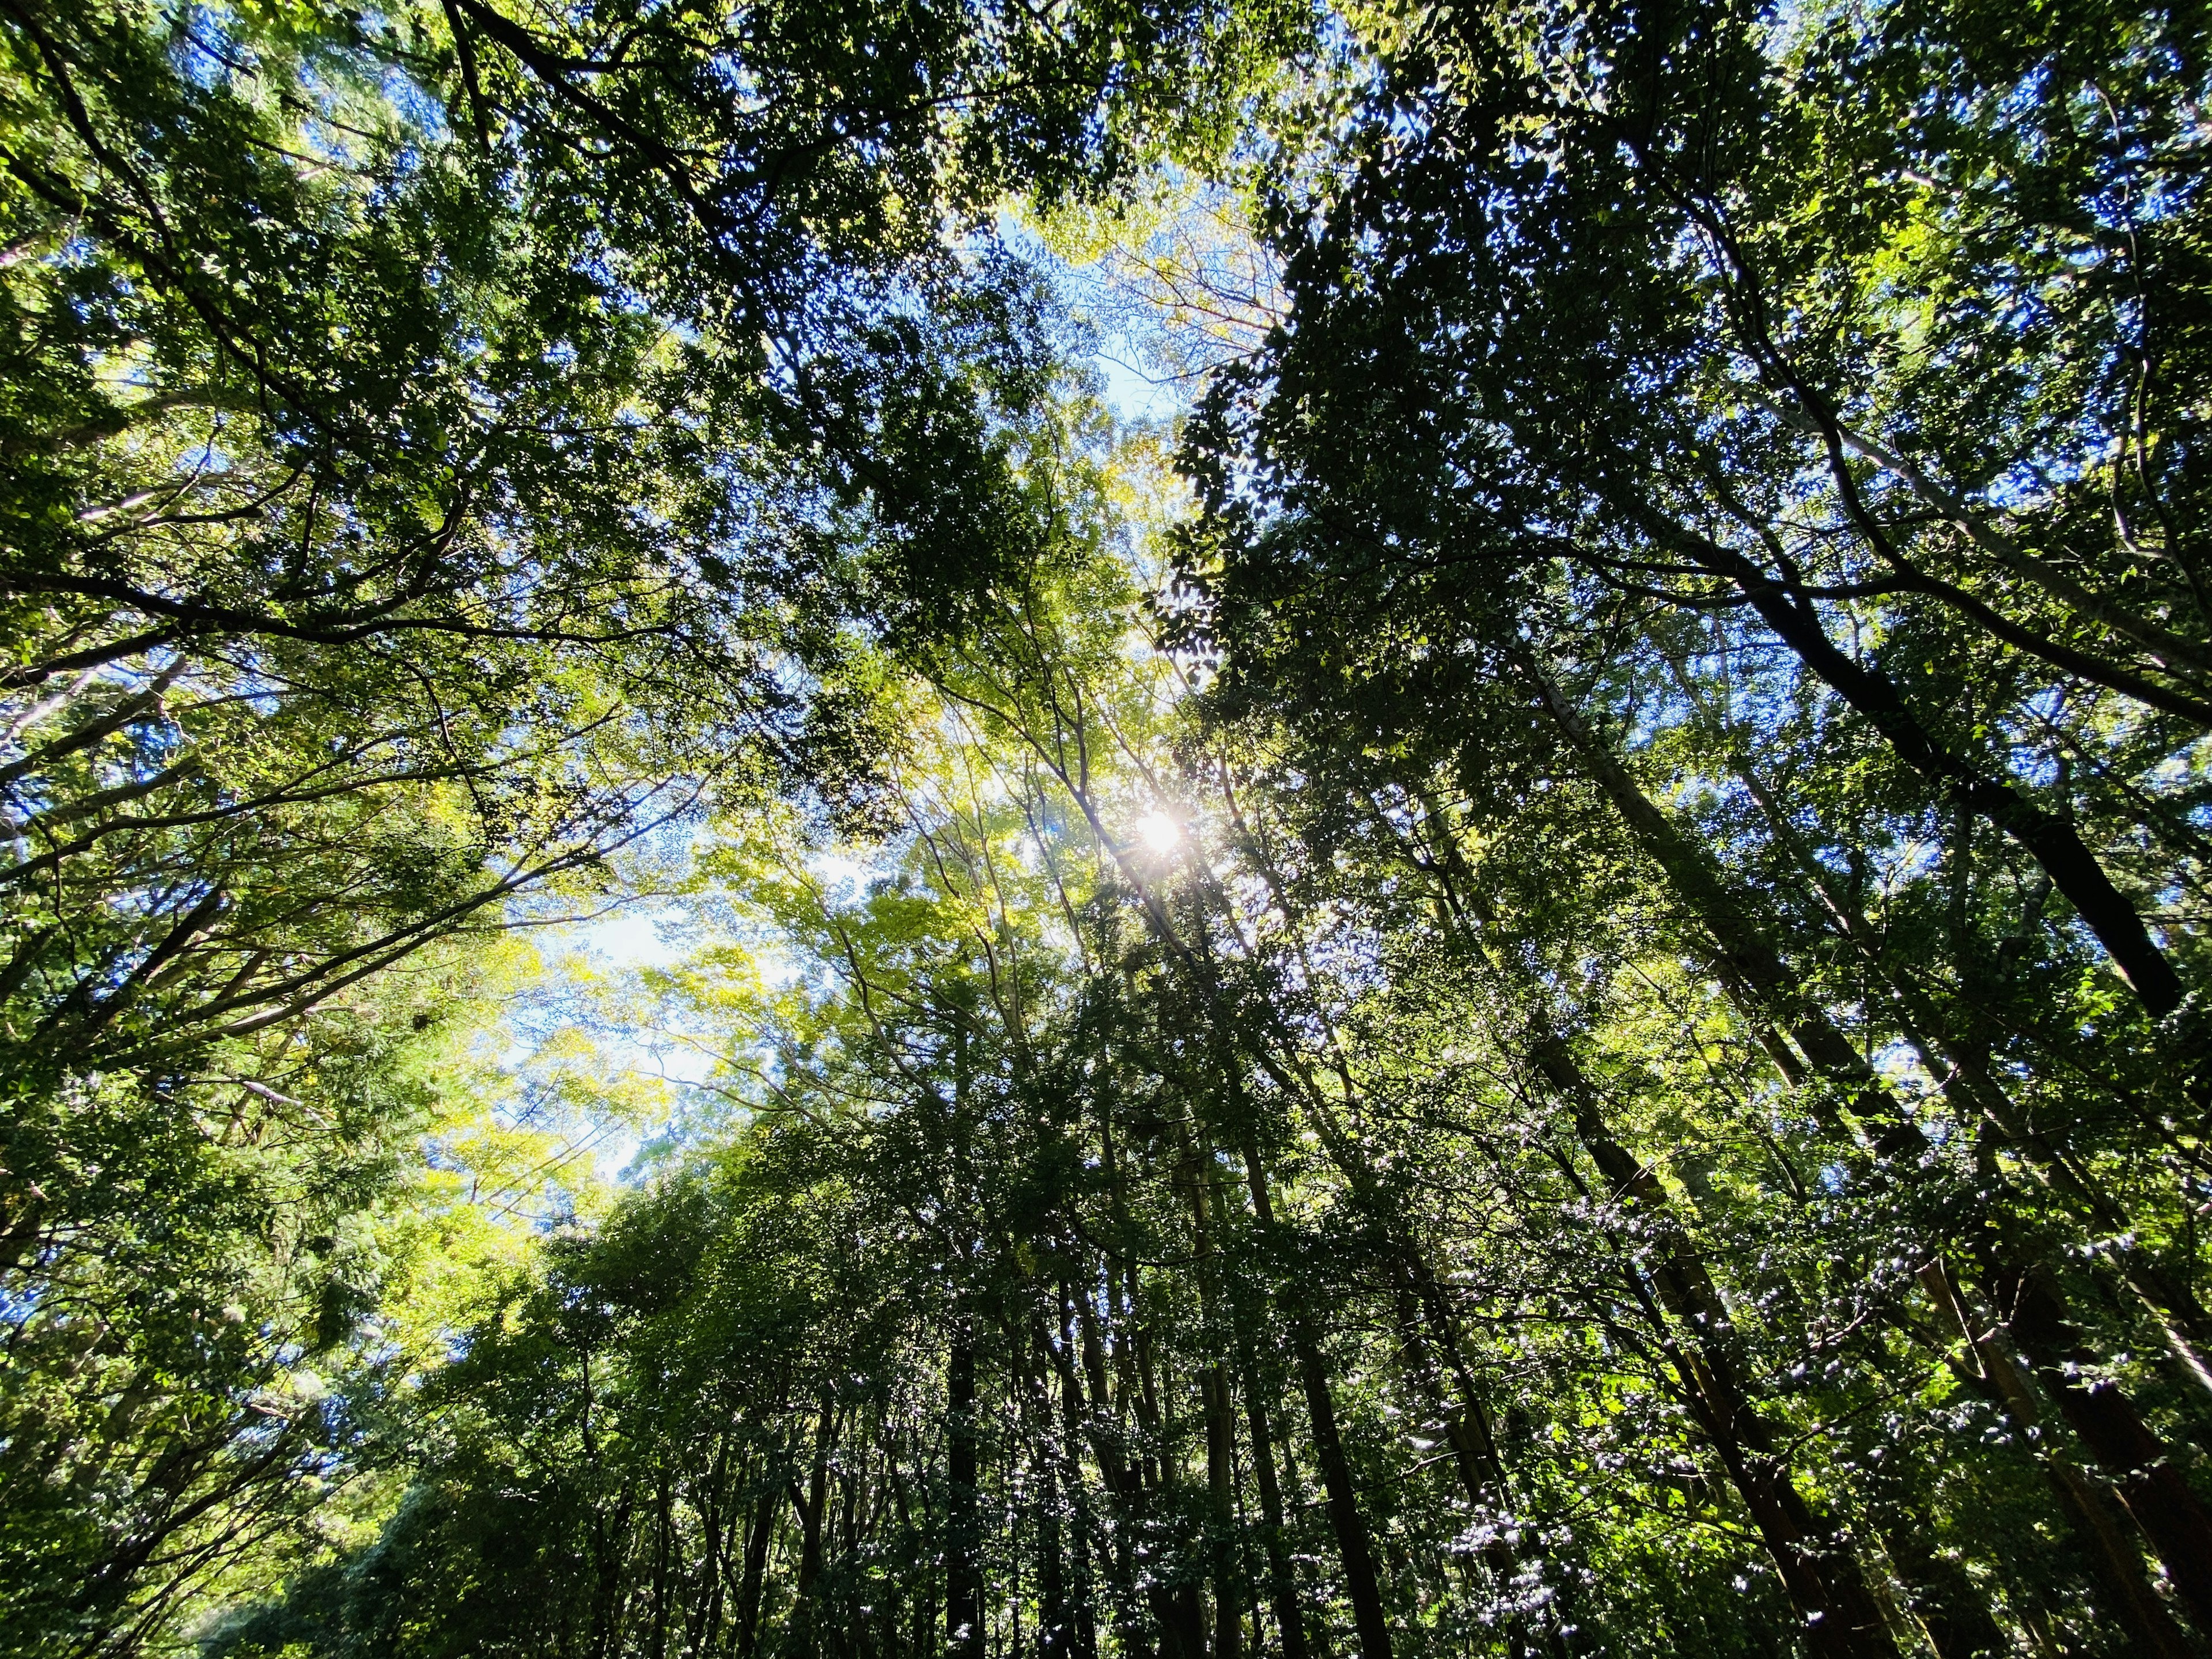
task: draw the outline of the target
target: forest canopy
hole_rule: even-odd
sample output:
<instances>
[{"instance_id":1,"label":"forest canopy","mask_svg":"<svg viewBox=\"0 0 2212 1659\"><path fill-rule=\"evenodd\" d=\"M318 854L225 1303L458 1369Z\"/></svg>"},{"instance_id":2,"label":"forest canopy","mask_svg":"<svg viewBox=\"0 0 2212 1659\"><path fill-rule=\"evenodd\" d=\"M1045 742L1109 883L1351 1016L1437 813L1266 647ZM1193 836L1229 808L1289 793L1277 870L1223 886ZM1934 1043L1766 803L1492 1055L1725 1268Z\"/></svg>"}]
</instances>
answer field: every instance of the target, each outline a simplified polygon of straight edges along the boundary
<instances>
[{"instance_id":1,"label":"forest canopy","mask_svg":"<svg viewBox=\"0 0 2212 1659\"><path fill-rule=\"evenodd\" d=\"M1485 4L1246 0L0 0L0 1659L2206 1659L2212 1643L2212 13L2131 0L1491 0Z\"/></svg>"}]
</instances>

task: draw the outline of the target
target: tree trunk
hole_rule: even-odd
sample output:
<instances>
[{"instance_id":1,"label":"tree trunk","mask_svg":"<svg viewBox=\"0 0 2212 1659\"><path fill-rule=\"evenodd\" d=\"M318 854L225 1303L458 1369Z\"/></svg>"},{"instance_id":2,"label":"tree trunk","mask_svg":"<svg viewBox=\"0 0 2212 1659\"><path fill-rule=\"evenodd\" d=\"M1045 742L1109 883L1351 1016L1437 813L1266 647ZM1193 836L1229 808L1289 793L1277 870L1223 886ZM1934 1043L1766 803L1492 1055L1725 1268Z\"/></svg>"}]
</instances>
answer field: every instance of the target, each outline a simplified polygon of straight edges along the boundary
<instances>
[{"instance_id":1,"label":"tree trunk","mask_svg":"<svg viewBox=\"0 0 2212 1659\"><path fill-rule=\"evenodd\" d=\"M2050 1391L2062 1415L2110 1478L2194 1617L2212 1631L2212 1518L2124 1394L2107 1381L2083 1385L2075 1373L2091 1357L2085 1353L2056 1287L2040 1266L1981 1229L1974 1229L1972 1247L2037 1378ZM1766 934L1702 850L1688 842L1642 792L1607 745L1589 731L1556 685L1533 666L1529 670L1556 720L1588 763L1593 776L1705 926L1726 969L1758 1004L1785 1020L1815 1070L1842 1088L1874 1132L1876 1151L1894 1168L1919 1152L1921 1133L1823 1010L1808 1005Z\"/></svg>"},{"instance_id":2,"label":"tree trunk","mask_svg":"<svg viewBox=\"0 0 2212 1659\"><path fill-rule=\"evenodd\" d=\"M1734 1351L1730 1320L1708 1271L1675 1218L1665 1190L1650 1170L1613 1139L1597 1112L1594 1091L1563 1044L1550 1039L1535 1044L1535 1063L1574 1111L1577 1135L1619 1201L1632 1202L1656 1224L1661 1256L1650 1276L1662 1317L1662 1343L1674 1363L1693 1413L1748 1510L1805 1626L1807 1643L1814 1653L1838 1659L1894 1659L1895 1645L1851 1543L1834 1524L1815 1512L1796 1487L1787 1461L1778 1450L1771 1426L1756 1408ZM1691 1348L1665 1328L1668 1322L1691 1334Z\"/></svg>"},{"instance_id":3,"label":"tree trunk","mask_svg":"<svg viewBox=\"0 0 2212 1659\"><path fill-rule=\"evenodd\" d=\"M1214 1595L1212 1659L1243 1659L1242 1567L1237 1543L1234 1478L1234 1407L1226 1366L1218 1362L1201 1372L1206 1429L1208 1486Z\"/></svg>"},{"instance_id":4,"label":"tree trunk","mask_svg":"<svg viewBox=\"0 0 2212 1659\"><path fill-rule=\"evenodd\" d=\"M2179 1007L2185 993L2176 969L2156 945L2136 907L2116 886L2069 822L2037 805L2015 785L1992 776L1943 747L1914 713L1888 677L1862 665L1835 646L1812 606L1789 595L1749 559L1671 526L1674 535L1735 584L1764 620L1813 673L1869 721L1904 761L1945 795L2011 836L2045 871L2095 935L2148 1011L2160 1018Z\"/></svg>"},{"instance_id":5,"label":"tree trunk","mask_svg":"<svg viewBox=\"0 0 2212 1659\"><path fill-rule=\"evenodd\" d=\"M754 1659L757 1654L764 1573L776 1514L784 1498L774 1471L764 1473L748 1527L738 1609L738 1650L741 1659Z\"/></svg>"},{"instance_id":6,"label":"tree trunk","mask_svg":"<svg viewBox=\"0 0 2212 1659\"><path fill-rule=\"evenodd\" d=\"M2126 1395L2108 1382L2089 1376L2091 1364L2057 1297L2038 1269L2004 1261L1990 1273L1990 1288L2001 1319L2065 1420L2100 1468L2165 1566L2169 1581L2201 1628L2212 1632L2212 1520L2166 1449L2146 1425Z\"/></svg>"},{"instance_id":7,"label":"tree trunk","mask_svg":"<svg viewBox=\"0 0 2212 1659\"><path fill-rule=\"evenodd\" d=\"M982 1659L985 1636L980 1565L979 1427L976 1418L976 1357L973 1331L964 1312L955 1318L947 1366L948 1506L946 1532L946 1644L949 1659Z\"/></svg>"},{"instance_id":8,"label":"tree trunk","mask_svg":"<svg viewBox=\"0 0 2212 1659\"><path fill-rule=\"evenodd\" d=\"M1265 1551L1268 1563L1271 1606L1279 1628L1283 1659L1308 1659L1303 1610L1285 1532L1285 1512L1276 1466L1271 1425L1261 1397L1255 1364L1248 1344L1243 1354L1243 1386L1255 1472L1265 1528Z\"/></svg>"}]
</instances>

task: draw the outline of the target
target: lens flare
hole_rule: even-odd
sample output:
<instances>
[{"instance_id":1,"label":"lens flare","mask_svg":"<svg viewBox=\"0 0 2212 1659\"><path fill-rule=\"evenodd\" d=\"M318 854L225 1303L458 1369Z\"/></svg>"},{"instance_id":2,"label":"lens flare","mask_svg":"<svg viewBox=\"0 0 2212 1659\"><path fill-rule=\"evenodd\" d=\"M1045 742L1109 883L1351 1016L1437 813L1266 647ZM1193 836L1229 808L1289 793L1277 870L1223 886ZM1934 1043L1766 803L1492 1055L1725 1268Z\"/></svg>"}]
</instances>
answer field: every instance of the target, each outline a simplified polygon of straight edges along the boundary
<instances>
[{"instance_id":1,"label":"lens flare","mask_svg":"<svg viewBox=\"0 0 2212 1659\"><path fill-rule=\"evenodd\" d=\"M1164 811L1153 811L1138 820L1135 828L1138 838L1147 849L1156 854L1164 854L1174 850L1182 841L1182 829L1175 817Z\"/></svg>"}]
</instances>

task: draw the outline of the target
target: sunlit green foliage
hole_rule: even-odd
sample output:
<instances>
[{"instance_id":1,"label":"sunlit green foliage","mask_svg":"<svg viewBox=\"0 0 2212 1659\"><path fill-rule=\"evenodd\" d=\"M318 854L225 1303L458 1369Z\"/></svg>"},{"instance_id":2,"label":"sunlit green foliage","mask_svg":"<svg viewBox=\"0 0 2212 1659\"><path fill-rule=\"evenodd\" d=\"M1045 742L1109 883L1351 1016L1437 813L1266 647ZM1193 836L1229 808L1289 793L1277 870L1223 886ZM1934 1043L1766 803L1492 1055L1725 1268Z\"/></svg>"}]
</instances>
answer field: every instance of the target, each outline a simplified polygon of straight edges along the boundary
<instances>
[{"instance_id":1,"label":"sunlit green foliage","mask_svg":"<svg viewBox=\"0 0 2212 1659\"><path fill-rule=\"evenodd\" d=\"M1406 1656L2191 1656L2212 1642L2212 1319L2198 1291L2211 1181L2203 991L2212 615L2204 597L2206 51L2194 13L2095 4L1347 6L1164 4L52 9L0 8L5 866L0 872L0 1626L9 1653L262 1659L1401 1659ZM1102 407L1083 311L1194 396L1188 422L1133 428ZM660 947L626 969L520 933L629 900Z\"/></svg>"}]
</instances>

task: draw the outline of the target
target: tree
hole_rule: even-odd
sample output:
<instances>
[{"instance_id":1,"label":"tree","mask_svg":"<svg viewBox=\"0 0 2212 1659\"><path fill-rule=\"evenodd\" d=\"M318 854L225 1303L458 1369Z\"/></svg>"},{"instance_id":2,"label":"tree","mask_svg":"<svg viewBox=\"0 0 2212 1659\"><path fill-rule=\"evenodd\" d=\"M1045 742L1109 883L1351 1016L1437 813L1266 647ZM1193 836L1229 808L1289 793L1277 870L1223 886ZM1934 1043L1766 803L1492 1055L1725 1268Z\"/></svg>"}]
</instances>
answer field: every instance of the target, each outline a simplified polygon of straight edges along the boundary
<instances>
[{"instance_id":1,"label":"tree","mask_svg":"<svg viewBox=\"0 0 2212 1659\"><path fill-rule=\"evenodd\" d=\"M355 1043L353 1005L419 954L598 902L616 853L714 804L732 812L787 792L851 808L869 776L872 717L859 647L958 624L967 593L1024 556L1008 444L1054 361L1036 283L977 224L1012 183L1067 192L1203 134L1292 17L1199 8L1095 13L1073 34L1016 10L799 8L720 22L659 10L514 15L482 3L379 14L298 5L217 11L23 4L0 17L5 76L6 537L0 555L7 732L0 1033L8 1077L0 1218L11 1330L10 1397L153 1389L173 1412L236 1431L293 1345L283 1320L131 1358L133 1328L63 1294L186 1216L218 1307L222 1279L285 1278L295 1169L331 1176L331 1216L368 1205L420 1115L320 1099L324 1060ZM40 1583L83 1584L23 1615L22 1641L132 1645L185 1572L88 1494L167 1513L180 1475L155 1454L33 1495L43 1429L14 1435L9 1490L66 1526L22 1534ZM264 1503L290 1464L272 1455L215 1504ZM251 1147L282 1124L301 1144L270 1160L219 1153L222 1123ZM1213 90L1182 88L1193 47L1221 70ZM391 1019L438 1021L434 980L413 977L427 1004Z\"/></svg>"}]
</instances>

